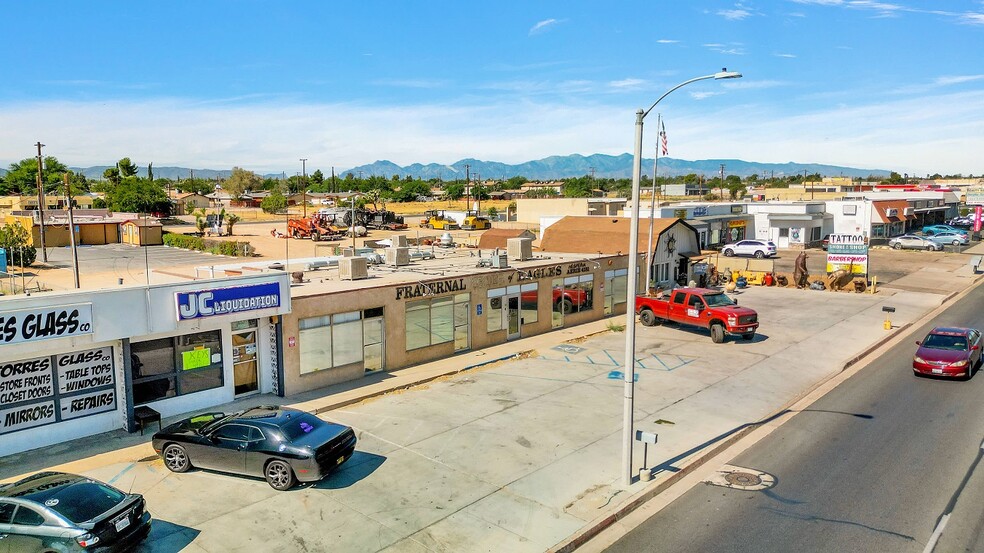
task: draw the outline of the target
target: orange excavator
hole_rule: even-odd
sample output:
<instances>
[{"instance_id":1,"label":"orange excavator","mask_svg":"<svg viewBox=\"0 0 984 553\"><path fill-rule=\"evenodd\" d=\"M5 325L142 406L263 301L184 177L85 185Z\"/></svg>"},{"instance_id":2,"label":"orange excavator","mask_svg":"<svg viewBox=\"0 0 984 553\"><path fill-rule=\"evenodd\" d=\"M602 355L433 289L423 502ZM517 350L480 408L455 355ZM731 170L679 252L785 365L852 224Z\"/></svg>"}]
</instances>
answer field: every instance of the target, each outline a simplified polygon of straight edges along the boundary
<instances>
[{"instance_id":1,"label":"orange excavator","mask_svg":"<svg viewBox=\"0 0 984 553\"><path fill-rule=\"evenodd\" d=\"M315 213L311 217L303 218L293 218L288 220L288 230L287 234L293 238L298 239L309 238L314 241L336 239L344 235L348 230L348 226L337 222L334 216L330 214Z\"/></svg>"}]
</instances>

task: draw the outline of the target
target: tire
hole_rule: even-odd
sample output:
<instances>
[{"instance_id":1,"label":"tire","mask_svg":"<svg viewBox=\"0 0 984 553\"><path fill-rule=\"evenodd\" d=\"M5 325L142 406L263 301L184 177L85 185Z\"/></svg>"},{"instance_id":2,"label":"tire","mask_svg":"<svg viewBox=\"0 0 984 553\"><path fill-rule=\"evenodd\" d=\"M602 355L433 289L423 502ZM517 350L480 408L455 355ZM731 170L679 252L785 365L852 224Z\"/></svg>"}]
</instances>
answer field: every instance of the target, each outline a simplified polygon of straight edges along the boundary
<instances>
[{"instance_id":1,"label":"tire","mask_svg":"<svg viewBox=\"0 0 984 553\"><path fill-rule=\"evenodd\" d=\"M750 333L746 333L742 334L742 338L745 340L752 340L754 337L755 333L753 332L748 332Z\"/></svg>"},{"instance_id":2,"label":"tire","mask_svg":"<svg viewBox=\"0 0 984 553\"><path fill-rule=\"evenodd\" d=\"M754 257L758 259L761 259L765 257L765 255L763 251L757 251L754 253Z\"/></svg>"},{"instance_id":3,"label":"tire","mask_svg":"<svg viewBox=\"0 0 984 553\"><path fill-rule=\"evenodd\" d=\"M936 251L936 247L931 245L930 245L926 247L926 251Z\"/></svg>"},{"instance_id":4,"label":"tire","mask_svg":"<svg viewBox=\"0 0 984 553\"><path fill-rule=\"evenodd\" d=\"M311 235L311 240L314 241L319 241L320 239L320 234L317 232L313 232Z\"/></svg>"},{"instance_id":5,"label":"tire","mask_svg":"<svg viewBox=\"0 0 984 553\"><path fill-rule=\"evenodd\" d=\"M649 309L643 309L639 315L640 321L644 326L654 326L656 323L656 318L654 313Z\"/></svg>"},{"instance_id":6,"label":"tire","mask_svg":"<svg viewBox=\"0 0 984 553\"><path fill-rule=\"evenodd\" d=\"M734 256L734 251L731 249L725 249L724 252L723 252L726 257L730 257Z\"/></svg>"},{"instance_id":7,"label":"tire","mask_svg":"<svg viewBox=\"0 0 984 553\"><path fill-rule=\"evenodd\" d=\"M177 473L187 472L192 466L186 451L183 447L177 444L169 444L163 449L162 456L165 466L171 471Z\"/></svg>"},{"instance_id":8,"label":"tire","mask_svg":"<svg viewBox=\"0 0 984 553\"><path fill-rule=\"evenodd\" d=\"M960 241L958 240L954 240L952 243L953 246L958 246L960 245Z\"/></svg>"},{"instance_id":9,"label":"tire","mask_svg":"<svg viewBox=\"0 0 984 553\"><path fill-rule=\"evenodd\" d=\"M297 239L301 238L300 237L300 233L297 229L293 229L291 234L292 238Z\"/></svg>"},{"instance_id":10,"label":"tire","mask_svg":"<svg viewBox=\"0 0 984 553\"><path fill-rule=\"evenodd\" d=\"M713 343L723 343L725 336L724 328L720 323L716 323L711 325L710 330L710 335Z\"/></svg>"},{"instance_id":11,"label":"tire","mask_svg":"<svg viewBox=\"0 0 984 553\"><path fill-rule=\"evenodd\" d=\"M296 485L296 478L289 464L281 460L273 460L268 463L264 469L264 476L269 485L276 490L281 491L285 491Z\"/></svg>"},{"instance_id":12,"label":"tire","mask_svg":"<svg viewBox=\"0 0 984 553\"><path fill-rule=\"evenodd\" d=\"M574 305L572 301L566 298L561 300L560 305L560 309L563 314L570 314L574 312Z\"/></svg>"},{"instance_id":13,"label":"tire","mask_svg":"<svg viewBox=\"0 0 984 553\"><path fill-rule=\"evenodd\" d=\"M903 246L902 245L901 243L895 243L892 247L897 250L901 250Z\"/></svg>"}]
</instances>

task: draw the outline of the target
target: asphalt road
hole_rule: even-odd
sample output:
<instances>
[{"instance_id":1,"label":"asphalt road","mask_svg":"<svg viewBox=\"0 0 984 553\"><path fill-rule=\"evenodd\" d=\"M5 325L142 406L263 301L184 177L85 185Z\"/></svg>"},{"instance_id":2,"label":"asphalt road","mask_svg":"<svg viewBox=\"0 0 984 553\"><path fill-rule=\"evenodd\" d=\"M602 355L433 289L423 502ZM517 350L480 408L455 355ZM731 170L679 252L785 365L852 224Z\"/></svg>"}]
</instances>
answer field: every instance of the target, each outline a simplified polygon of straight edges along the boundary
<instances>
[{"instance_id":1,"label":"asphalt road","mask_svg":"<svg viewBox=\"0 0 984 553\"><path fill-rule=\"evenodd\" d=\"M984 551L984 469L981 465L984 430L984 370L968 382L916 378L911 371L911 356L916 345L905 343L878 359L729 463L736 466L763 472L775 478L775 486L761 491L742 490L705 483L698 485L610 547L609 552L812 552L924 552L941 522L946 524L933 552ZM915 334L920 338L933 324L984 327L984 317L978 307L984 298L984 288L979 287Z\"/></svg>"}]
</instances>

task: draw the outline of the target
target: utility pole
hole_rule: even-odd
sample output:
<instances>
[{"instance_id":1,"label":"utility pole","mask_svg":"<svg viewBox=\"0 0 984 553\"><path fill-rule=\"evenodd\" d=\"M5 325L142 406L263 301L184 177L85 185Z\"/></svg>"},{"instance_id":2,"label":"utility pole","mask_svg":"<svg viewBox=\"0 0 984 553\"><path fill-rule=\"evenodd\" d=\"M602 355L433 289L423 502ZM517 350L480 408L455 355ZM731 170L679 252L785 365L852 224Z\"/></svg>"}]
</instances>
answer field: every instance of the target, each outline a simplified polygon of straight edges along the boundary
<instances>
[{"instance_id":1,"label":"utility pole","mask_svg":"<svg viewBox=\"0 0 984 553\"><path fill-rule=\"evenodd\" d=\"M467 207L470 202L470 174L469 172L470 168L470 164L465 164L466 172L466 210L467 212Z\"/></svg>"},{"instance_id":2,"label":"utility pole","mask_svg":"<svg viewBox=\"0 0 984 553\"><path fill-rule=\"evenodd\" d=\"M43 172L41 148L46 146L38 141L36 144L37 150L37 163L38 167L37 171L38 203L40 226L40 243L42 251L42 260L46 263L48 262L45 244L44 200L43 177Z\"/></svg>"},{"instance_id":3,"label":"utility pole","mask_svg":"<svg viewBox=\"0 0 984 553\"><path fill-rule=\"evenodd\" d=\"M80 289L79 270L73 212L73 205L70 185L69 182L69 174L67 171L64 175L65 190L68 201L68 221L71 247L73 264L74 283L76 289Z\"/></svg>"},{"instance_id":4,"label":"utility pole","mask_svg":"<svg viewBox=\"0 0 984 553\"><path fill-rule=\"evenodd\" d=\"M302 161L302 204L303 214L302 216L306 218L306 189L307 185L306 170L306 164L307 158L301 158L298 160Z\"/></svg>"},{"instance_id":5,"label":"utility pole","mask_svg":"<svg viewBox=\"0 0 984 553\"><path fill-rule=\"evenodd\" d=\"M336 178L334 170L334 166L332 166L331 169L331 173L332 185L331 187L332 193L338 193Z\"/></svg>"},{"instance_id":6,"label":"utility pole","mask_svg":"<svg viewBox=\"0 0 984 553\"><path fill-rule=\"evenodd\" d=\"M725 186L724 173L725 175L725 164L720 164L719 174L720 182L720 195L722 200L724 199L723 194L723 190Z\"/></svg>"},{"instance_id":7,"label":"utility pole","mask_svg":"<svg viewBox=\"0 0 984 553\"><path fill-rule=\"evenodd\" d=\"M476 194L476 205L477 203L476 216L480 214L480 208L481 194L480 192ZM477 186L481 186L481 175L476 172L476 178Z\"/></svg>"}]
</instances>

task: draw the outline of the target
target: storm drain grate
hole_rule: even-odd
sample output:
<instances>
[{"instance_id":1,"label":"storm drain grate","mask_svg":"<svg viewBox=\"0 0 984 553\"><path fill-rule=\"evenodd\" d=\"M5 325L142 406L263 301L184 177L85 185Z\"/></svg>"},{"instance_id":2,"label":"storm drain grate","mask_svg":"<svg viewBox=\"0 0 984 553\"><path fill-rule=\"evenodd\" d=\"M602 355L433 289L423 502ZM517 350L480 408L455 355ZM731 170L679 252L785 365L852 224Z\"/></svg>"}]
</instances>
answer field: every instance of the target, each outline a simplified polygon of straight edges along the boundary
<instances>
[{"instance_id":1,"label":"storm drain grate","mask_svg":"<svg viewBox=\"0 0 984 553\"><path fill-rule=\"evenodd\" d=\"M713 485L748 491L757 491L767 489L773 487L776 483L776 478L770 474L764 472L746 468L729 465L725 465L703 482Z\"/></svg>"}]
</instances>

